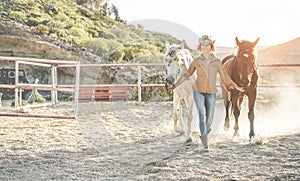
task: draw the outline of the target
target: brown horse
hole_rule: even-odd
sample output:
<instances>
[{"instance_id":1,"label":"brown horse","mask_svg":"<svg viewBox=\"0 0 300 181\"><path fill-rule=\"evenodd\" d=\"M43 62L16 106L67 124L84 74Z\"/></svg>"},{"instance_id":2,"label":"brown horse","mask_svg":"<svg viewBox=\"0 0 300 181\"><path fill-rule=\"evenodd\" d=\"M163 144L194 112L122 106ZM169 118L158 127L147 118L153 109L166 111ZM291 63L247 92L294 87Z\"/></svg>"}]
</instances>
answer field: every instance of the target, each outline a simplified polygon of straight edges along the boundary
<instances>
[{"instance_id":1,"label":"brown horse","mask_svg":"<svg viewBox=\"0 0 300 181\"><path fill-rule=\"evenodd\" d=\"M257 55L255 47L260 39L258 37L254 42L244 41L246 40L240 41L236 36L237 51L237 55L230 55L225 57L222 61L223 66L225 70L231 78L238 86L243 87L245 91L242 93L235 90L227 90L222 87L222 93L226 110L226 114L224 126L224 130L228 130L230 126L229 121L229 113L233 113L235 118L234 137L239 137L239 130L238 119L240 114L241 106L244 96L248 96L248 118L250 122L250 132L249 134L250 140L255 136L254 129L254 107L256 99L257 93L257 85L258 75L256 61Z\"/></svg>"}]
</instances>

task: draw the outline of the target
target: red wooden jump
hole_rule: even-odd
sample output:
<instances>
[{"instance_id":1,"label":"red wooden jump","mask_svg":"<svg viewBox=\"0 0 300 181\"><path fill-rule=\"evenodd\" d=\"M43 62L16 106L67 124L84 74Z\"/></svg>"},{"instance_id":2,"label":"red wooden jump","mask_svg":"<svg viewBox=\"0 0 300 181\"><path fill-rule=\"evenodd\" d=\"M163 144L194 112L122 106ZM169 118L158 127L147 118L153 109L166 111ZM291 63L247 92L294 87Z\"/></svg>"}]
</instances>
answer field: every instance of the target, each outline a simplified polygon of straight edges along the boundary
<instances>
[{"instance_id":1,"label":"red wooden jump","mask_svg":"<svg viewBox=\"0 0 300 181\"><path fill-rule=\"evenodd\" d=\"M93 89L81 87L79 93L79 100L80 102L87 101L107 101L120 100L124 100L128 101L128 98L129 88L124 86L110 86L108 87L94 87Z\"/></svg>"}]
</instances>

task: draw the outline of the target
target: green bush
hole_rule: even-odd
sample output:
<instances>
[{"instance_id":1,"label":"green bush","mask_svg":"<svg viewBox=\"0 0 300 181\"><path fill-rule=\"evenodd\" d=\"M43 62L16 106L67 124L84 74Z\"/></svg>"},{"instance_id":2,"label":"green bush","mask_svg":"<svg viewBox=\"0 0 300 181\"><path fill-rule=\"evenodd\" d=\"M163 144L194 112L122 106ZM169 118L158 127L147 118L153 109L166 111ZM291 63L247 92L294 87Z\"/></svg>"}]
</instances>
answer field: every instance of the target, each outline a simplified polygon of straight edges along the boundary
<instances>
[{"instance_id":1,"label":"green bush","mask_svg":"<svg viewBox=\"0 0 300 181\"><path fill-rule=\"evenodd\" d=\"M31 17L27 19L26 25L31 26L37 26L39 23L38 19L36 18Z\"/></svg>"},{"instance_id":2,"label":"green bush","mask_svg":"<svg viewBox=\"0 0 300 181\"><path fill-rule=\"evenodd\" d=\"M88 33L83 29L81 29L76 27L72 27L68 30L68 34L72 36L80 38L85 37L89 36L88 35Z\"/></svg>"},{"instance_id":3,"label":"green bush","mask_svg":"<svg viewBox=\"0 0 300 181\"><path fill-rule=\"evenodd\" d=\"M110 32L103 32L105 33L101 33L100 36L101 37L106 39L110 39L113 40L117 39L116 35Z\"/></svg>"},{"instance_id":4,"label":"green bush","mask_svg":"<svg viewBox=\"0 0 300 181\"><path fill-rule=\"evenodd\" d=\"M87 31L90 36L91 34L91 37L96 38L100 35L99 34L98 31L92 29L88 29Z\"/></svg>"},{"instance_id":5,"label":"green bush","mask_svg":"<svg viewBox=\"0 0 300 181\"><path fill-rule=\"evenodd\" d=\"M56 21L58 21L64 23L62 22L67 22L71 19L65 14L63 13L59 13L57 14L52 18Z\"/></svg>"},{"instance_id":6,"label":"green bush","mask_svg":"<svg viewBox=\"0 0 300 181\"><path fill-rule=\"evenodd\" d=\"M109 54L108 60L112 62L118 62L122 60L124 59L122 58L126 55L125 54L122 50L118 49L116 50L115 50Z\"/></svg>"},{"instance_id":7,"label":"green bush","mask_svg":"<svg viewBox=\"0 0 300 181\"><path fill-rule=\"evenodd\" d=\"M34 0L21 0L18 2L26 4L31 6L35 4Z\"/></svg>"},{"instance_id":8,"label":"green bush","mask_svg":"<svg viewBox=\"0 0 300 181\"><path fill-rule=\"evenodd\" d=\"M40 33L48 35L49 34L49 30L48 26L42 25L44 24L39 24L37 27L37 29Z\"/></svg>"},{"instance_id":9,"label":"green bush","mask_svg":"<svg viewBox=\"0 0 300 181\"><path fill-rule=\"evenodd\" d=\"M111 56L113 57L119 57L115 55L119 53L115 53L113 52L121 50L123 49L123 45L120 43L114 40L108 40L104 38L96 38L98 39L94 39L87 41L85 41L82 45L87 47L91 52L99 56L106 58L110 57L110 54L114 53L115 54Z\"/></svg>"},{"instance_id":10,"label":"green bush","mask_svg":"<svg viewBox=\"0 0 300 181\"><path fill-rule=\"evenodd\" d=\"M88 9L81 7L80 6L78 10L80 14L86 17L91 18L93 16L92 11L91 13Z\"/></svg>"},{"instance_id":11,"label":"green bush","mask_svg":"<svg viewBox=\"0 0 300 181\"><path fill-rule=\"evenodd\" d=\"M123 29L111 29L110 32L116 36L119 40L123 40L127 41L129 38L129 34L127 30Z\"/></svg>"},{"instance_id":12,"label":"green bush","mask_svg":"<svg viewBox=\"0 0 300 181\"><path fill-rule=\"evenodd\" d=\"M108 52L108 48L106 42L106 40L102 38L99 38L89 41L84 42L84 46L85 46L93 53L99 56L103 56L104 54Z\"/></svg>"},{"instance_id":13,"label":"green bush","mask_svg":"<svg viewBox=\"0 0 300 181\"><path fill-rule=\"evenodd\" d=\"M58 39L58 38L57 34L53 33L52 33L48 36L53 39Z\"/></svg>"},{"instance_id":14,"label":"green bush","mask_svg":"<svg viewBox=\"0 0 300 181\"><path fill-rule=\"evenodd\" d=\"M42 12L38 11L40 10L35 8L33 9L32 9L28 12L30 17L39 18L37 17L42 17Z\"/></svg>"},{"instance_id":15,"label":"green bush","mask_svg":"<svg viewBox=\"0 0 300 181\"><path fill-rule=\"evenodd\" d=\"M132 61L135 57L135 56L134 52L130 49L126 49L124 50L125 56L124 54L123 60L127 61L128 62L132 62Z\"/></svg>"},{"instance_id":16,"label":"green bush","mask_svg":"<svg viewBox=\"0 0 300 181\"><path fill-rule=\"evenodd\" d=\"M123 49L124 46L122 46L124 45L115 40L107 40L105 39L108 49L109 52L114 52L112 51Z\"/></svg>"},{"instance_id":17,"label":"green bush","mask_svg":"<svg viewBox=\"0 0 300 181\"><path fill-rule=\"evenodd\" d=\"M133 32L137 34L137 35L142 37L143 35L144 37L145 31L143 28L136 28Z\"/></svg>"},{"instance_id":18,"label":"green bush","mask_svg":"<svg viewBox=\"0 0 300 181\"><path fill-rule=\"evenodd\" d=\"M62 29L58 29L57 28L56 33L59 37L67 37L68 35L68 30Z\"/></svg>"},{"instance_id":19,"label":"green bush","mask_svg":"<svg viewBox=\"0 0 300 181\"><path fill-rule=\"evenodd\" d=\"M26 24L29 26L36 26L40 24L48 25L46 24L48 24L50 20L46 18L42 17L37 17L39 18L33 17L29 17L27 20Z\"/></svg>"},{"instance_id":20,"label":"green bush","mask_svg":"<svg viewBox=\"0 0 300 181\"><path fill-rule=\"evenodd\" d=\"M72 36L70 35L64 38L61 39L63 40L70 43L80 44L81 42L80 38L76 36Z\"/></svg>"},{"instance_id":21,"label":"green bush","mask_svg":"<svg viewBox=\"0 0 300 181\"><path fill-rule=\"evenodd\" d=\"M22 12L16 11L11 11L10 13L10 17L11 17L17 21L21 22L25 22L26 18L26 14Z\"/></svg>"},{"instance_id":22,"label":"green bush","mask_svg":"<svg viewBox=\"0 0 300 181\"><path fill-rule=\"evenodd\" d=\"M65 28L65 24L64 23L59 21L52 20L48 22L47 25L48 26L50 31L53 32L55 32L61 29L64 29Z\"/></svg>"}]
</instances>

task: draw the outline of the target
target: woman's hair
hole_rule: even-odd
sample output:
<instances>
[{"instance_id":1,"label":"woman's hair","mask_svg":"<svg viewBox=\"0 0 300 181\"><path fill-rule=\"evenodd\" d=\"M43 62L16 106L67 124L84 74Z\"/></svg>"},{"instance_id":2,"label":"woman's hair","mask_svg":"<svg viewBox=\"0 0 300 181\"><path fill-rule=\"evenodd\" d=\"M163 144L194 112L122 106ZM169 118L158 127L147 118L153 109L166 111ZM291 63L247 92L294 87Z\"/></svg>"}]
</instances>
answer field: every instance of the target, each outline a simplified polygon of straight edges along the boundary
<instances>
[{"instance_id":1,"label":"woman's hair","mask_svg":"<svg viewBox=\"0 0 300 181\"><path fill-rule=\"evenodd\" d=\"M212 44L210 44L211 48L211 52L212 50L214 53L215 49L213 42ZM199 45L198 43L197 49L198 51L202 51L201 46L201 42Z\"/></svg>"}]
</instances>

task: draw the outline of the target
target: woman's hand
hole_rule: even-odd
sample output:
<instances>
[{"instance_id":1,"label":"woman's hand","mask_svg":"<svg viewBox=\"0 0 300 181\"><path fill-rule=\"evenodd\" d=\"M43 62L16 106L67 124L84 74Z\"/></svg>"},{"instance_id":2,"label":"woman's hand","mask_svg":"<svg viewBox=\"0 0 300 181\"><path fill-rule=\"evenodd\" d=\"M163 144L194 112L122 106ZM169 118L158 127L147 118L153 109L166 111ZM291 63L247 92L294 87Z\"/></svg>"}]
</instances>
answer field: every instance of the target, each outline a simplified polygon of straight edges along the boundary
<instances>
[{"instance_id":1,"label":"woman's hand","mask_svg":"<svg viewBox=\"0 0 300 181\"><path fill-rule=\"evenodd\" d=\"M231 85L227 88L230 90L234 90L234 89L240 92L240 93L244 93L245 92L245 88L243 87L239 87L238 85L234 84L232 85Z\"/></svg>"},{"instance_id":2,"label":"woman's hand","mask_svg":"<svg viewBox=\"0 0 300 181\"><path fill-rule=\"evenodd\" d=\"M232 90L235 89L241 93L244 93L245 92L245 88L243 87L238 86L237 84L233 82L233 83L227 88Z\"/></svg>"},{"instance_id":3,"label":"woman's hand","mask_svg":"<svg viewBox=\"0 0 300 181\"><path fill-rule=\"evenodd\" d=\"M238 85L235 89L242 93L244 93L245 92L245 88L243 87L239 87Z\"/></svg>"},{"instance_id":4,"label":"woman's hand","mask_svg":"<svg viewBox=\"0 0 300 181\"><path fill-rule=\"evenodd\" d=\"M167 89L168 93L170 93L177 87L174 85L170 86L168 86Z\"/></svg>"}]
</instances>

